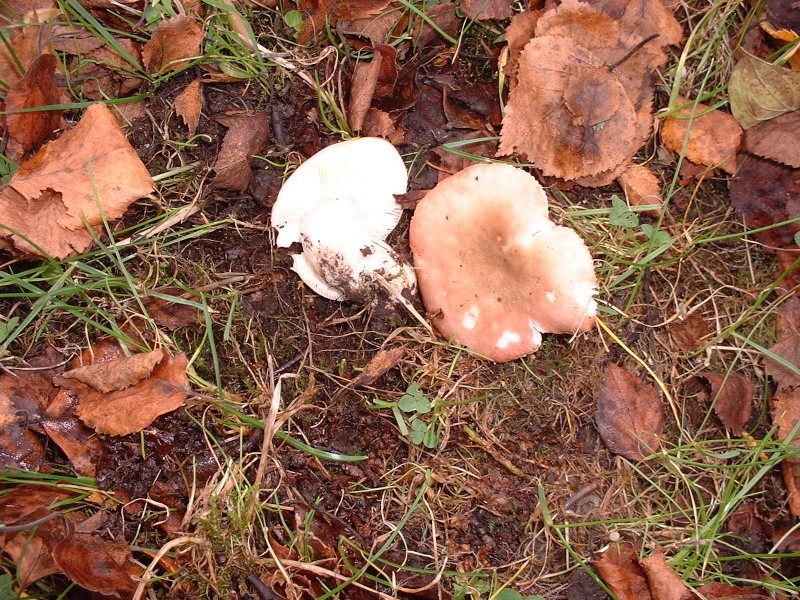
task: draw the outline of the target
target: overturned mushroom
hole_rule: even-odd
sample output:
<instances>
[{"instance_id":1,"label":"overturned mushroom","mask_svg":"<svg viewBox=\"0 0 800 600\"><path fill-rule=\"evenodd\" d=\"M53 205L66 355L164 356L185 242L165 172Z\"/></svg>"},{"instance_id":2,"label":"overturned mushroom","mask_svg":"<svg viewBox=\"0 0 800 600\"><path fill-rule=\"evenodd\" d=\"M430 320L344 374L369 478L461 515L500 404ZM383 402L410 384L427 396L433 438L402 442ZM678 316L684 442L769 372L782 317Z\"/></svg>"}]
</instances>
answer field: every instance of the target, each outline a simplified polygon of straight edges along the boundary
<instances>
[{"instance_id":1,"label":"overturned mushroom","mask_svg":"<svg viewBox=\"0 0 800 600\"><path fill-rule=\"evenodd\" d=\"M401 157L391 144L380 138L361 138L331 145L313 156L297 168L284 184L273 207L270 223L278 230L277 245L285 248L300 242L304 252L293 255L293 269L310 288L327 299L367 301L386 290L395 300L416 291L416 281L411 267L400 263L397 256L385 243L385 238L398 223L402 210L393 195L405 193L407 185L407 172Z\"/></svg>"},{"instance_id":2,"label":"overturned mushroom","mask_svg":"<svg viewBox=\"0 0 800 600\"><path fill-rule=\"evenodd\" d=\"M499 164L474 165L440 182L418 205L411 223L410 241L422 299L438 331L444 336L498 362L510 361L539 349L543 333L570 333L588 330L593 324L596 311L594 296L597 286L591 255L579 236L569 228L557 226L548 219L546 194L534 177L515 167Z\"/></svg>"}]
</instances>

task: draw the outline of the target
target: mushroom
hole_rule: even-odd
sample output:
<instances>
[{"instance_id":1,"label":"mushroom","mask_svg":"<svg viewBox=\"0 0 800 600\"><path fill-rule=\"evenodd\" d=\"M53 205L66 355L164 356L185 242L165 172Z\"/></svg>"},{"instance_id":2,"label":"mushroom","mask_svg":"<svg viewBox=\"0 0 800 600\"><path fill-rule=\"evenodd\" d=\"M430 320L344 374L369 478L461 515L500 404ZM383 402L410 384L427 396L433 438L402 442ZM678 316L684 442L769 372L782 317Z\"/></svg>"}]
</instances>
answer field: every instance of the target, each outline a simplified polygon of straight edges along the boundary
<instances>
[{"instance_id":1,"label":"mushroom","mask_svg":"<svg viewBox=\"0 0 800 600\"><path fill-rule=\"evenodd\" d=\"M588 330L595 323L597 282L591 255L580 237L571 229L555 225L548 219L547 196L535 177L518 168L502 164L473 165L442 181L420 201L411 222L410 241L420 291L426 310L434 316L434 326L444 336L497 362L506 362L534 352L540 347L543 333L568 333Z\"/></svg>"},{"instance_id":2,"label":"mushroom","mask_svg":"<svg viewBox=\"0 0 800 600\"><path fill-rule=\"evenodd\" d=\"M405 193L407 186L407 172L399 152L388 142L379 138L361 138L333 144L320 151L298 167L282 186L272 210L271 224L278 232L276 242L279 247L288 247L295 243L301 243L304 252L293 255L293 269L315 292L329 299L364 301L374 299L380 290L385 290L396 300L416 291L415 275L410 266L401 264L396 253L385 243L385 239L398 223L402 210L393 195Z\"/></svg>"}]
</instances>

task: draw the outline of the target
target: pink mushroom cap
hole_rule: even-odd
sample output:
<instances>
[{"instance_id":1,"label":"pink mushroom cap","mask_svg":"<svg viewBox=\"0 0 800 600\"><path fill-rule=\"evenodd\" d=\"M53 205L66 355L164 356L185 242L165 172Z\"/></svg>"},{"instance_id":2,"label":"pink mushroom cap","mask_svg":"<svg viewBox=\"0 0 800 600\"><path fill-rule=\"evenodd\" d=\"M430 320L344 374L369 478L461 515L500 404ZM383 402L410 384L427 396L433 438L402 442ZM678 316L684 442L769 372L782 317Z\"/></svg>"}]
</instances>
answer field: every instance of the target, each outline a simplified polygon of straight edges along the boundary
<instances>
[{"instance_id":1,"label":"pink mushroom cap","mask_svg":"<svg viewBox=\"0 0 800 600\"><path fill-rule=\"evenodd\" d=\"M574 333L591 329L595 318L597 282L591 255L580 236L569 228L557 226L548 219L547 198L537 179L520 169L503 163L472 166L442 181L420 201L411 222L410 241L422 300L437 330L445 337L497 362L509 361L536 351L542 343L542 333Z\"/></svg>"}]
</instances>

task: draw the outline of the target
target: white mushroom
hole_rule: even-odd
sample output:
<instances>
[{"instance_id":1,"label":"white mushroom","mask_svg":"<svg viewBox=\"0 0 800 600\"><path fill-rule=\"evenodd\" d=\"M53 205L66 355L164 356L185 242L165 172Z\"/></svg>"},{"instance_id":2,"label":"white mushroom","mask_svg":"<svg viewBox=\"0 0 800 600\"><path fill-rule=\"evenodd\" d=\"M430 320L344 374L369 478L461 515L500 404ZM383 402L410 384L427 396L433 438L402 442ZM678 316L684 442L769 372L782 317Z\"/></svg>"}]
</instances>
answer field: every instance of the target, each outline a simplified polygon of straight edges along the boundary
<instances>
[{"instance_id":1,"label":"white mushroom","mask_svg":"<svg viewBox=\"0 0 800 600\"><path fill-rule=\"evenodd\" d=\"M331 145L310 158L296 169L284 184L273 207L271 218L272 226L277 229L277 246L287 247L300 242L304 253L293 255L293 269L315 292L329 299L364 301L374 297L376 290L389 287L390 295L396 298L416 291L416 282L412 267L399 264L397 255L385 244L385 239L398 223L402 210L393 195L405 193L407 186L407 172L401 157L391 143L379 138L361 138Z\"/></svg>"},{"instance_id":2,"label":"white mushroom","mask_svg":"<svg viewBox=\"0 0 800 600\"><path fill-rule=\"evenodd\" d=\"M279 247L288 247L292 244L300 241L300 221L323 202L336 199L352 202L359 225L383 241L399 222L402 210L393 196L407 191L407 172L402 159L396 149L386 139L365 137L333 144L309 158L296 169L282 186L272 210L271 225L279 231L276 242Z\"/></svg>"}]
</instances>

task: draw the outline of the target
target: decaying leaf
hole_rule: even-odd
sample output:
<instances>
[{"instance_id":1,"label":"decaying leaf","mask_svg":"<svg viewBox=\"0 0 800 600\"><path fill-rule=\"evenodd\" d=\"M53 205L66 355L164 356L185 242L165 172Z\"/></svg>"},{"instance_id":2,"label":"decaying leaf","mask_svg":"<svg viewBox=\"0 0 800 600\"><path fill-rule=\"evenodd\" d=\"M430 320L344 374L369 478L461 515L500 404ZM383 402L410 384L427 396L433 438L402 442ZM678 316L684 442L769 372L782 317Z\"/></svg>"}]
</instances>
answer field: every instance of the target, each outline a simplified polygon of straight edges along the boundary
<instances>
[{"instance_id":1,"label":"decaying leaf","mask_svg":"<svg viewBox=\"0 0 800 600\"><path fill-rule=\"evenodd\" d=\"M362 131L366 115L371 106L381 72L384 61L392 61L391 55L376 50L370 62L359 62L355 65L350 90L350 99L347 114L351 128L355 131ZM396 55L396 51L392 50L392 54Z\"/></svg>"},{"instance_id":2,"label":"decaying leaf","mask_svg":"<svg viewBox=\"0 0 800 600\"><path fill-rule=\"evenodd\" d=\"M335 0L300 0L297 5L306 16L302 32L298 36L298 42L302 44L306 43L316 34L324 31L326 22L332 27L336 26L339 20L355 21L372 17L379 15L390 4L391 0L360 0L356 2L343 2Z\"/></svg>"},{"instance_id":3,"label":"decaying leaf","mask_svg":"<svg viewBox=\"0 0 800 600\"><path fill-rule=\"evenodd\" d=\"M126 543L107 541L95 535L75 533L65 537L52 549L52 556L59 569L78 585L88 590L117 598L131 598L137 587L137 577L141 577L144 570L133 562L130 549Z\"/></svg>"},{"instance_id":4,"label":"decaying leaf","mask_svg":"<svg viewBox=\"0 0 800 600\"><path fill-rule=\"evenodd\" d=\"M635 461L643 460L647 455L657 451L664 421L663 402L657 390L650 384L644 382L626 370L610 363L606 368L597 399L596 426L606 446L613 452Z\"/></svg>"},{"instance_id":5,"label":"decaying leaf","mask_svg":"<svg viewBox=\"0 0 800 600\"><path fill-rule=\"evenodd\" d=\"M750 128L745 132L744 149L750 153L765 158L796 168L800 168L800 153L797 146L797 140L800 135L800 110L795 110L776 117L772 119L758 123Z\"/></svg>"},{"instance_id":6,"label":"decaying leaf","mask_svg":"<svg viewBox=\"0 0 800 600\"><path fill-rule=\"evenodd\" d=\"M84 368L94 367L103 373L112 366L121 372L120 381L127 377L133 383L123 389L106 393L76 379L64 378L61 383L79 397L76 412L79 418L99 432L111 435L123 435L138 432L151 424L158 416L172 411L181 406L190 393L188 379L185 372L188 361L182 353L170 358L162 349L160 362L154 366L150 375L144 379L140 377L140 359L135 356L118 359L112 363L90 365ZM83 378L91 381L88 372L84 371Z\"/></svg>"},{"instance_id":7,"label":"decaying leaf","mask_svg":"<svg viewBox=\"0 0 800 600\"><path fill-rule=\"evenodd\" d=\"M112 222L119 218L133 201L149 194L153 189L152 179L136 153L117 124L112 112L103 104L93 104L86 111L78 124L56 140L47 144L18 169L7 188L0 192L0 222L7 227L0 233L18 254L40 256L45 253L61 259L74 252L80 252L91 246L92 238L85 225L98 229L105 220Z\"/></svg>"},{"instance_id":8,"label":"decaying leaf","mask_svg":"<svg viewBox=\"0 0 800 600\"><path fill-rule=\"evenodd\" d=\"M511 17L513 13L511 0L460 0L460 9L471 19L479 20L500 19L505 19Z\"/></svg>"},{"instance_id":9,"label":"decaying leaf","mask_svg":"<svg viewBox=\"0 0 800 600\"><path fill-rule=\"evenodd\" d=\"M6 126L9 138L6 150L6 156L17 163L30 152L39 148L60 125L62 110L24 112L14 113L16 111L59 104L60 94L55 82L57 60L52 54L43 54L33 61L26 73L8 92L5 98Z\"/></svg>"},{"instance_id":10,"label":"decaying leaf","mask_svg":"<svg viewBox=\"0 0 800 600\"><path fill-rule=\"evenodd\" d=\"M15 35L11 36L7 43L0 43L0 80L9 86L15 85L23 76L28 66L41 54L41 27L32 26L23 28Z\"/></svg>"},{"instance_id":11,"label":"decaying leaf","mask_svg":"<svg viewBox=\"0 0 800 600\"><path fill-rule=\"evenodd\" d=\"M661 195L661 182L654 172L646 166L641 164L632 163L616 178L623 190L630 205L634 206L655 205L659 207L646 211L650 214L657 216L661 214L661 206L663 202Z\"/></svg>"},{"instance_id":12,"label":"decaying leaf","mask_svg":"<svg viewBox=\"0 0 800 600\"><path fill-rule=\"evenodd\" d=\"M690 600L696 597L686 585L682 578L667 564L664 552L661 547L656 547L652 553L640 562L645 572L650 592L654 600Z\"/></svg>"},{"instance_id":13,"label":"decaying leaf","mask_svg":"<svg viewBox=\"0 0 800 600\"><path fill-rule=\"evenodd\" d=\"M387 350L381 350L373 357L354 381L352 385L369 385L390 370L399 364L404 357L406 352L404 347L398 347Z\"/></svg>"},{"instance_id":14,"label":"decaying leaf","mask_svg":"<svg viewBox=\"0 0 800 600\"><path fill-rule=\"evenodd\" d=\"M728 86L732 114L743 128L747 129L760 122L800 108L800 72L790 70L784 67L772 64L745 52L732 71Z\"/></svg>"},{"instance_id":15,"label":"decaying leaf","mask_svg":"<svg viewBox=\"0 0 800 600\"><path fill-rule=\"evenodd\" d=\"M539 36L535 38L524 48L519 61L518 84L510 94L503 121L499 155L516 153L526 157L546 174L566 179L596 175L616 167L631 154L637 135L637 117L636 112L622 85L601 60L566 37Z\"/></svg>"},{"instance_id":16,"label":"decaying leaf","mask_svg":"<svg viewBox=\"0 0 800 600\"><path fill-rule=\"evenodd\" d=\"M64 379L74 379L92 387L99 392L106 394L115 391L119 391L137 384L141 380L150 376L155 366L164 360L166 353L162 348L149 352L135 355L106 363L96 363L75 368L62 374Z\"/></svg>"},{"instance_id":17,"label":"decaying leaf","mask_svg":"<svg viewBox=\"0 0 800 600\"><path fill-rule=\"evenodd\" d=\"M160 290L162 294L172 294L176 296L175 300L170 300L160 296L148 296L142 301L149 317L159 325L171 331L194 324L197 320L199 309L195 306L180 302L177 297L182 292L177 289L168 289L164 290Z\"/></svg>"},{"instance_id":18,"label":"decaying leaf","mask_svg":"<svg viewBox=\"0 0 800 600\"><path fill-rule=\"evenodd\" d=\"M727 429L737 436L741 436L751 416L755 391L751 382L744 377L736 373L730 372L724 375L708 371L704 371L697 375L708 383L711 389L710 397L714 403L714 410Z\"/></svg>"},{"instance_id":19,"label":"decaying leaf","mask_svg":"<svg viewBox=\"0 0 800 600\"><path fill-rule=\"evenodd\" d=\"M262 150L267 141L269 132L266 114L262 112L253 114L215 117L217 120L228 128L221 147L214 164L215 176L210 185L210 189L226 189L242 191L248 187L251 175L251 164L253 156Z\"/></svg>"},{"instance_id":20,"label":"decaying leaf","mask_svg":"<svg viewBox=\"0 0 800 600\"><path fill-rule=\"evenodd\" d=\"M176 113L182 119L188 130L190 136L194 135L198 127L203 103L202 86L202 82L201 78L197 78L189 83L183 91L175 98L174 105Z\"/></svg>"},{"instance_id":21,"label":"decaying leaf","mask_svg":"<svg viewBox=\"0 0 800 600\"><path fill-rule=\"evenodd\" d=\"M694 103L679 110L676 115L667 117L661 127L661 136L665 146L677 154L684 156L693 163L705 165L714 168L720 168L731 174L736 172L737 163L736 158L742 142L743 132L736 120L730 114L717 110L712 110L700 103ZM685 102L679 99L679 105Z\"/></svg>"},{"instance_id":22,"label":"decaying leaf","mask_svg":"<svg viewBox=\"0 0 800 600\"><path fill-rule=\"evenodd\" d=\"M777 311L776 343L770 348L770 352L781 358L786 364L777 361L770 357L766 357L765 368L767 373L776 383L780 392L792 388L800 388L800 341L800 299L796 296L790 298L781 305ZM786 365L794 365L793 369Z\"/></svg>"},{"instance_id":23,"label":"decaying leaf","mask_svg":"<svg viewBox=\"0 0 800 600\"><path fill-rule=\"evenodd\" d=\"M204 36L202 26L196 20L184 15L177 15L169 19L161 22L152 33L151 37L142 49L142 60L146 71L151 74L167 72L184 68L192 58L199 56L201 52L201 44Z\"/></svg>"},{"instance_id":24,"label":"decaying leaf","mask_svg":"<svg viewBox=\"0 0 800 600\"><path fill-rule=\"evenodd\" d=\"M744 220L747 227L753 229L765 227L800 216L800 170L790 168L772 161L745 154L736 175L729 182L731 205ZM794 237L800 229L800 223L796 222L777 228L773 228L754 234L759 242L771 248L795 248Z\"/></svg>"},{"instance_id":25,"label":"decaying leaf","mask_svg":"<svg viewBox=\"0 0 800 600\"><path fill-rule=\"evenodd\" d=\"M514 15L505 31L505 39L507 44L508 52L507 61L504 68L505 74L511 77L513 85L509 86L511 90L516 84L516 75L519 57L524 47L534 35L535 29L539 18L542 13L538 10L527 10Z\"/></svg>"},{"instance_id":26,"label":"decaying leaf","mask_svg":"<svg viewBox=\"0 0 800 600\"><path fill-rule=\"evenodd\" d=\"M646 573L639 562L637 549L631 544L627 542L620 542L609 547L593 565L603 580L614 593L619 600L654 600L650 592Z\"/></svg>"}]
</instances>

